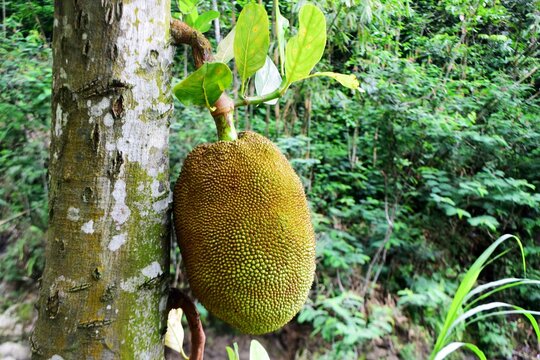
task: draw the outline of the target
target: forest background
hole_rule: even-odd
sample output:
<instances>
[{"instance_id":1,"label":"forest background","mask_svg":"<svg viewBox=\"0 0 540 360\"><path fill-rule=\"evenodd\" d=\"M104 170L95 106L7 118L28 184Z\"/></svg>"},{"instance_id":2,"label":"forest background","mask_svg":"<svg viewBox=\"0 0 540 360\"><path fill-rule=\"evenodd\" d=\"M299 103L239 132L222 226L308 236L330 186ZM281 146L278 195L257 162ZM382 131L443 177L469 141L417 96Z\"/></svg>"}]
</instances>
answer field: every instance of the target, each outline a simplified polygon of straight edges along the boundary
<instances>
[{"instance_id":1,"label":"forest background","mask_svg":"<svg viewBox=\"0 0 540 360\"><path fill-rule=\"evenodd\" d=\"M317 235L317 275L307 304L294 321L278 333L260 338L273 358L326 359L384 358L421 359L428 355L464 270L501 234L513 233L523 241L529 267L528 278L540 279L540 0L322 0L314 1L327 15L329 45L317 70L357 74L363 92L348 90L322 78L295 85L277 105L248 106L236 112L239 130L251 129L269 137L286 153L304 183L310 203ZM44 259L44 245L47 229L47 170L50 135L51 53L53 10L52 0L3 1L0 49L0 313L6 312L31 329L33 306ZM512 317L476 322L461 336L486 350L489 358L534 359L539 350L533 333L520 317ZM206 111L176 103L170 130L171 179L175 179L188 152L198 144L215 140L212 119ZM242 337L201 309L209 340L209 355L224 359L226 346L236 341L247 346L249 337ZM213 26L205 33L214 45L230 30L244 1L214 2L220 12L220 33ZM512 252L486 268L481 282L521 275L519 252ZM501 292L494 297L538 310L540 288L524 288ZM194 69L188 49L178 49L174 73L177 81ZM173 246L171 272L176 286L187 289L178 248ZM293 26L302 1L281 0L280 10ZM0 330L0 341L27 341L12 338ZM212 10L212 2L206 0L199 5L200 10ZM270 50L277 56L275 43Z\"/></svg>"}]
</instances>

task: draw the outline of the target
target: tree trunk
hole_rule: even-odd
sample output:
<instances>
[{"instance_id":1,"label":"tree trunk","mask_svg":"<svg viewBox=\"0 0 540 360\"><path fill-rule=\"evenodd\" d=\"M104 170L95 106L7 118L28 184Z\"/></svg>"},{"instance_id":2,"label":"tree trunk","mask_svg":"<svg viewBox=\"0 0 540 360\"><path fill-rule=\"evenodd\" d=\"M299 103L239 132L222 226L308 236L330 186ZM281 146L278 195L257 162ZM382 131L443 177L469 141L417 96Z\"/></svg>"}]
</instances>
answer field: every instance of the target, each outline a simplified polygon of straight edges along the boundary
<instances>
[{"instance_id":1,"label":"tree trunk","mask_svg":"<svg viewBox=\"0 0 540 360\"><path fill-rule=\"evenodd\" d=\"M46 263L38 305L39 317L31 341L34 359L163 359L162 335L165 327L165 309L167 297L169 210L171 200L169 188L168 123L172 108L169 70L173 54L169 39L170 0L95 0L55 0L52 141L50 155L49 233L46 248Z\"/></svg>"}]
</instances>

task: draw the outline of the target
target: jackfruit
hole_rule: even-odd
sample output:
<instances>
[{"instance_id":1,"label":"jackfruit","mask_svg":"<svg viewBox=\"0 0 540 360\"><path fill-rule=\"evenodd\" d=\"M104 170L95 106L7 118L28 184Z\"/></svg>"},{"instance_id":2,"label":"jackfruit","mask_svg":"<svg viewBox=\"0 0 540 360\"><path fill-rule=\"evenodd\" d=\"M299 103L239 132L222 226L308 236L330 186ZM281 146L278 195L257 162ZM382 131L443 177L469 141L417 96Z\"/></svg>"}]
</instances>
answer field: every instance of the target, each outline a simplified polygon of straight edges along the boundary
<instances>
[{"instance_id":1,"label":"jackfruit","mask_svg":"<svg viewBox=\"0 0 540 360\"><path fill-rule=\"evenodd\" d=\"M285 325L301 308L305 302L314 277L315 263L315 240L307 202L301 182L286 158L273 143L264 137L253 132L243 132L236 141L222 141L197 146L186 158L179 178L175 186L173 204L175 228L191 289L200 302L213 314L242 332L250 334L261 334L273 331Z\"/></svg>"}]
</instances>

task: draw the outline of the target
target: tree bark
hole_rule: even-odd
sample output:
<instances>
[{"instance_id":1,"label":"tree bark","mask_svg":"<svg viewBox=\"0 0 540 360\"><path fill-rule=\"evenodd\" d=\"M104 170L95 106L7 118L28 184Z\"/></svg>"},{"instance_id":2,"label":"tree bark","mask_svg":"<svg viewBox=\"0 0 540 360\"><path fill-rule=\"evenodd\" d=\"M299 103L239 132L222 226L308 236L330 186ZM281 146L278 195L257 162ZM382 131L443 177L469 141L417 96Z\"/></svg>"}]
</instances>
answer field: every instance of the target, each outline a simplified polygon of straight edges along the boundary
<instances>
[{"instance_id":1,"label":"tree bark","mask_svg":"<svg viewBox=\"0 0 540 360\"><path fill-rule=\"evenodd\" d=\"M172 108L170 77L173 49L170 43L170 0L94 0L55 0L53 52L53 114L50 159L49 231L46 249L46 263L38 305L39 316L31 341L33 357L37 359L163 359L162 335L166 324L165 310L167 305L169 208L171 200L169 188L168 123Z\"/></svg>"}]
</instances>

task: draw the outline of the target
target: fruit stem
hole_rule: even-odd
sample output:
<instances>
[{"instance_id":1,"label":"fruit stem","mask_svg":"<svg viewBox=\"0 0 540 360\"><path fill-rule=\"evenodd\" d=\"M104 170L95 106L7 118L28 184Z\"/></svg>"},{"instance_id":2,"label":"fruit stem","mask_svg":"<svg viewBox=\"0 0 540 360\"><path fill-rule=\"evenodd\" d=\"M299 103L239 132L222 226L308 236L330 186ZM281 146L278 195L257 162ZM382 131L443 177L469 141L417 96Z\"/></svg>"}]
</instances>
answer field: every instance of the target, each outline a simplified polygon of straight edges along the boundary
<instances>
[{"instance_id":1,"label":"fruit stem","mask_svg":"<svg viewBox=\"0 0 540 360\"><path fill-rule=\"evenodd\" d=\"M237 133L234 124L234 115L233 117L234 112L231 112L214 117L214 119L218 135L219 140L226 141L233 141L237 139Z\"/></svg>"},{"instance_id":2,"label":"fruit stem","mask_svg":"<svg viewBox=\"0 0 540 360\"><path fill-rule=\"evenodd\" d=\"M237 139L237 134L234 123L234 111L235 107L234 102L225 92L220 97L215 104L215 110L211 113L214 119L214 120L218 135L218 139L224 141L233 141Z\"/></svg>"}]
</instances>

